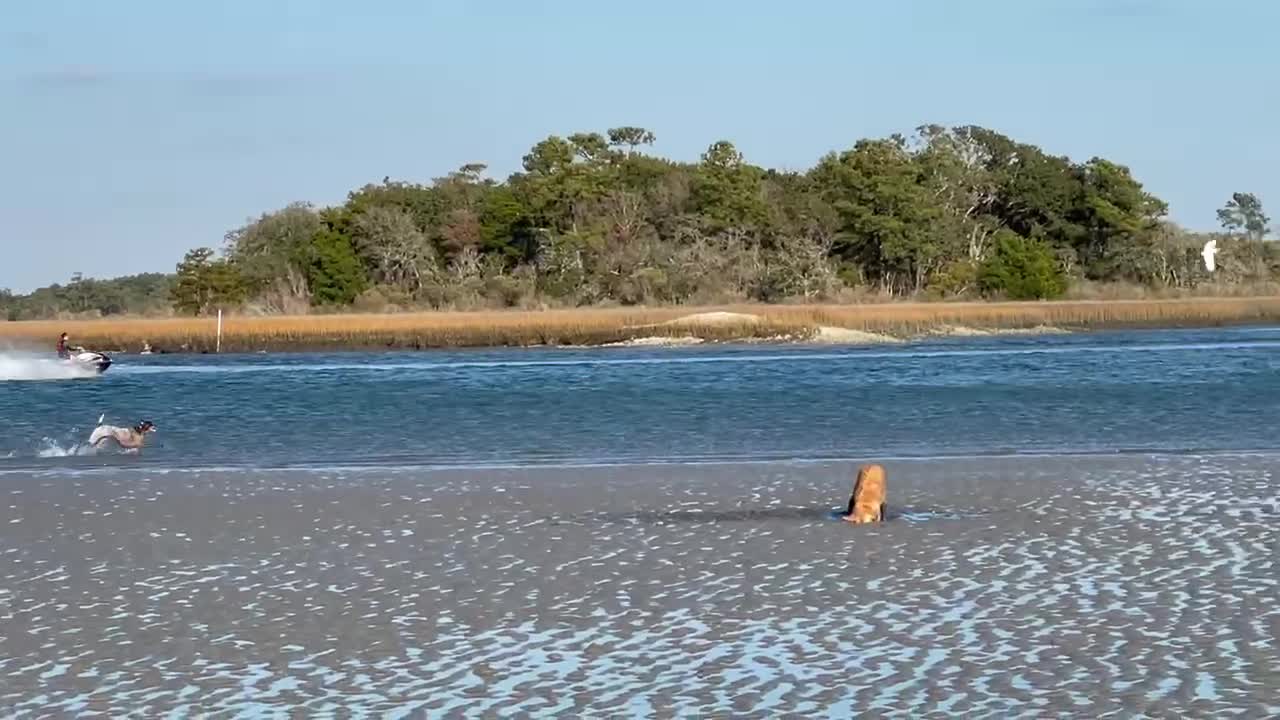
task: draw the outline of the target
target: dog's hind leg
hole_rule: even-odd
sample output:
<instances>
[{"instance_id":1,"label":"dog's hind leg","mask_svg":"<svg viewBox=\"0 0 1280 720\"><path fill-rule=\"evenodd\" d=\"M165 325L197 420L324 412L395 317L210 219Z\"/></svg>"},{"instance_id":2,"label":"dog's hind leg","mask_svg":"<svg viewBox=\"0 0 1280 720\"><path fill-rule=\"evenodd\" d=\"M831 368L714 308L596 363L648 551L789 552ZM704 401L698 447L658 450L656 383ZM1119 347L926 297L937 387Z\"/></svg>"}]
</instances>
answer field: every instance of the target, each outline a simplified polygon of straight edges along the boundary
<instances>
[{"instance_id":1,"label":"dog's hind leg","mask_svg":"<svg viewBox=\"0 0 1280 720\"><path fill-rule=\"evenodd\" d=\"M100 448L105 441L110 440L118 440L111 430L100 424L91 434L88 441L90 446L96 449Z\"/></svg>"}]
</instances>

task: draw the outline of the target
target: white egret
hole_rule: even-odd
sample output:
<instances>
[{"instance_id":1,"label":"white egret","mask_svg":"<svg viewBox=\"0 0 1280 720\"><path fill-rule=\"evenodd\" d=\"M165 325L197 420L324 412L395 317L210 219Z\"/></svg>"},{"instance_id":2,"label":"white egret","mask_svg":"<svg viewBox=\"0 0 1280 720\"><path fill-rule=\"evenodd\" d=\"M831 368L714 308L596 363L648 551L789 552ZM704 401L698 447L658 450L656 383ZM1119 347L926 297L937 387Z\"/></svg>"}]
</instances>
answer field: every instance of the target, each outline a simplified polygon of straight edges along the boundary
<instances>
[{"instance_id":1,"label":"white egret","mask_svg":"<svg viewBox=\"0 0 1280 720\"><path fill-rule=\"evenodd\" d=\"M1217 250L1217 246L1216 239L1210 239L1204 246L1201 253L1206 270L1211 273L1215 271L1215 257Z\"/></svg>"}]
</instances>

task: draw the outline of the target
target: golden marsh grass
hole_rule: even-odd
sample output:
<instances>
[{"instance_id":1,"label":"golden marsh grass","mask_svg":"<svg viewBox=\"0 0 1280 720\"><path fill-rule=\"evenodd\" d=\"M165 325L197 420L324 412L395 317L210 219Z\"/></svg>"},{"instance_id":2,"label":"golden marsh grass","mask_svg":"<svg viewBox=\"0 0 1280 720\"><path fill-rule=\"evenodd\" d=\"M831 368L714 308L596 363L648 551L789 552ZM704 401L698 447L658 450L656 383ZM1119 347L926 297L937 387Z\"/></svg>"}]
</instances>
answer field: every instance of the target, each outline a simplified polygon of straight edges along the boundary
<instances>
[{"instance_id":1,"label":"golden marsh grass","mask_svg":"<svg viewBox=\"0 0 1280 720\"><path fill-rule=\"evenodd\" d=\"M1244 298L1006 303L894 303L847 305L747 305L691 308L687 307L582 309L530 311L452 312L286 316L224 316L223 352L286 351L290 350L479 347L554 345L597 345L650 337L695 337L712 341L743 339L800 340L812 336L822 327L849 329L903 338L954 328L1006 330L1046 327L1076 330L1128 327L1173 327L1280 322L1280 296ZM146 342L162 352L208 352L215 348L216 320L211 318L111 318L97 320L0 322L0 346L51 348L60 332L69 332L73 343L94 349L136 351Z\"/></svg>"}]
</instances>

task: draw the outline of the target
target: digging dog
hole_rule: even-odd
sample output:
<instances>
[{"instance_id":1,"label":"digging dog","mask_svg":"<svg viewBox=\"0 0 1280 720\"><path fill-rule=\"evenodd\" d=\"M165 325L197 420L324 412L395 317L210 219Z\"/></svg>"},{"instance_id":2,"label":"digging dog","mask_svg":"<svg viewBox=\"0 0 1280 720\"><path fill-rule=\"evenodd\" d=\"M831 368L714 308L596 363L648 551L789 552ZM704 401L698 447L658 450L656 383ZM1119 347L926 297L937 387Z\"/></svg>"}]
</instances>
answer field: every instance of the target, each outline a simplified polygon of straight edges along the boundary
<instances>
[{"instance_id":1,"label":"digging dog","mask_svg":"<svg viewBox=\"0 0 1280 720\"><path fill-rule=\"evenodd\" d=\"M885 517L885 472L883 466L876 464L870 464L859 467L848 507L842 518L849 522L858 523L883 522Z\"/></svg>"},{"instance_id":2,"label":"digging dog","mask_svg":"<svg viewBox=\"0 0 1280 720\"><path fill-rule=\"evenodd\" d=\"M131 427L120 427L103 423L105 415L99 418L98 425L92 433L89 439L90 446L96 449L101 447L108 441L115 441L119 447L128 450L139 450L143 447L147 433L156 432L156 426L149 420L143 420Z\"/></svg>"}]
</instances>

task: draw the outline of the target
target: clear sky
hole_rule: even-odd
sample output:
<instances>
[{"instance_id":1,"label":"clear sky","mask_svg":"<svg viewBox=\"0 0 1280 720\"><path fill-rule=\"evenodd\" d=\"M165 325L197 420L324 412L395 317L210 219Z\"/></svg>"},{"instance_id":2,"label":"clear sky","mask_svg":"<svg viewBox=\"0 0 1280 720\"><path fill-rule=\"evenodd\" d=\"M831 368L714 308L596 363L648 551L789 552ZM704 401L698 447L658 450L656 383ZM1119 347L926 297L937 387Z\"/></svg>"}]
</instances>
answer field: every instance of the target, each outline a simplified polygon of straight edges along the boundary
<instances>
[{"instance_id":1,"label":"clear sky","mask_svg":"<svg viewBox=\"0 0 1280 720\"><path fill-rule=\"evenodd\" d=\"M1233 0L654 0L616 3L581 0L221 0L201 3L166 0L2 0L0 18L0 286L24 291L80 273L98 277L146 271L171 271L187 248L221 245L223 234L246 219L294 200L337 204L349 190L384 177L425 182L470 161L487 162L494 177L506 177L533 143L546 136L628 124L649 127L658 137L656 152L690 161L716 139L731 139L753 163L803 170L827 151L925 123L980 124L1081 160L1097 154L1127 164L1148 187L1171 204L1171 218L1195 229L1215 227L1215 212L1233 191L1255 192L1280 215L1280 83L1274 41L1280 31L1280 2Z\"/></svg>"}]
</instances>

